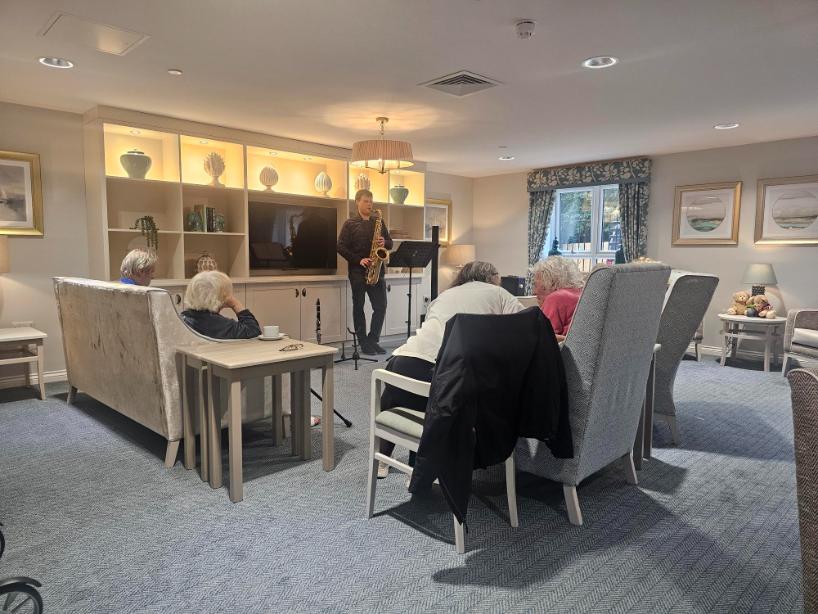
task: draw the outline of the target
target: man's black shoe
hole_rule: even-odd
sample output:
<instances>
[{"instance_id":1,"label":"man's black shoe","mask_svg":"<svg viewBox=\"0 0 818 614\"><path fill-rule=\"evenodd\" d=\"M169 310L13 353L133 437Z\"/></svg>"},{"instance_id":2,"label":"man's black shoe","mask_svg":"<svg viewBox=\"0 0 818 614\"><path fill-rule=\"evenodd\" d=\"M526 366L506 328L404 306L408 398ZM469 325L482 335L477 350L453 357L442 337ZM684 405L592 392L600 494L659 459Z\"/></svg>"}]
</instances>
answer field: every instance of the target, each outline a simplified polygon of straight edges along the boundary
<instances>
[{"instance_id":1,"label":"man's black shoe","mask_svg":"<svg viewBox=\"0 0 818 614\"><path fill-rule=\"evenodd\" d=\"M369 355L373 355L378 354L376 345L368 341L364 341L359 345L360 353Z\"/></svg>"},{"instance_id":2,"label":"man's black shoe","mask_svg":"<svg viewBox=\"0 0 818 614\"><path fill-rule=\"evenodd\" d=\"M377 343L375 342L370 342L372 348L376 354L382 354L380 355L386 354L386 350Z\"/></svg>"}]
</instances>

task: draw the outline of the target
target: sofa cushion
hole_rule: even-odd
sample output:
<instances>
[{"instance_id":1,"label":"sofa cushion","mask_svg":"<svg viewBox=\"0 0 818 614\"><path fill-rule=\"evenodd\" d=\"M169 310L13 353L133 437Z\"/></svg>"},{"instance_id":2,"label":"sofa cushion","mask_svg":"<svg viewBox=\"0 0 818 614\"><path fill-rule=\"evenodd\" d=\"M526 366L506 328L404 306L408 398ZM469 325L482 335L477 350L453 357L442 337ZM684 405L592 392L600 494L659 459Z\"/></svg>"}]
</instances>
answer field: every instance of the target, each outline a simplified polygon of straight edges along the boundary
<instances>
[{"instance_id":1,"label":"sofa cushion","mask_svg":"<svg viewBox=\"0 0 818 614\"><path fill-rule=\"evenodd\" d=\"M805 328L794 328L793 330L792 343L813 348L818 348L818 330L816 330Z\"/></svg>"},{"instance_id":2,"label":"sofa cushion","mask_svg":"<svg viewBox=\"0 0 818 614\"><path fill-rule=\"evenodd\" d=\"M398 407L379 412L376 417L375 421L378 425L383 426L417 439L421 438L425 416L424 412Z\"/></svg>"}]
</instances>

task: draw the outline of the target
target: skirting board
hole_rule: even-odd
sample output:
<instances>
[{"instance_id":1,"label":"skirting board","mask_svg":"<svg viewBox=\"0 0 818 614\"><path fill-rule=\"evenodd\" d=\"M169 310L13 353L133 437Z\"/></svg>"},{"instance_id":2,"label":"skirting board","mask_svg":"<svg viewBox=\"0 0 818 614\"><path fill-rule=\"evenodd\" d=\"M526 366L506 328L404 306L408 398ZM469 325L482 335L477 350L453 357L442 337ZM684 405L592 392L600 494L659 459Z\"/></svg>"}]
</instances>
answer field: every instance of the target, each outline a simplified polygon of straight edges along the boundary
<instances>
[{"instance_id":1,"label":"skirting board","mask_svg":"<svg viewBox=\"0 0 818 614\"><path fill-rule=\"evenodd\" d=\"M16 375L14 376L0 377L0 389L20 387L26 385L26 379L24 375ZM56 371L44 372L44 383L50 383L67 381L67 371L64 369ZM39 383L36 373L32 373L31 378L31 384L35 385Z\"/></svg>"}]
</instances>

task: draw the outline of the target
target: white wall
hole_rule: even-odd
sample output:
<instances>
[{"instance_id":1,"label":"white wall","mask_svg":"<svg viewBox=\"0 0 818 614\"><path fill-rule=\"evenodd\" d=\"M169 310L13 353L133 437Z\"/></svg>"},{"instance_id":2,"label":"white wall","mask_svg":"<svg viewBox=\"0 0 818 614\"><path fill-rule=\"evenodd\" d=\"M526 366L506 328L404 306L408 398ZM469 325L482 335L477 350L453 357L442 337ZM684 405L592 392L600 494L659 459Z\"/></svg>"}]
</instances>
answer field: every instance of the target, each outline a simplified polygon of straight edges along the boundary
<instances>
[{"instance_id":1,"label":"white wall","mask_svg":"<svg viewBox=\"0 0 818 614\"><path fill-rule=\"evenodd\" d=\"M756 201L756 184L759 179L805 175L818 173L818 137L790 140L654 157L652 174L648 240L648 255L682 269L710 272L720 276L720 282L705 321L705 344L719 346L720 340L717 313L729 307L732 293L739 289L750 289L741 282L744 270L748 263L772 263L778 280L778 288L768 288L768 294L776 309L784 313L788 309L818 305L818 246L754 245ZM701 246L671 246L675 185L742 180L742 192L738 246L705 247Z\"/></svg>"},{"instance_id":2,"label":"white wall","mask_svg":"<svg viewBox=\"0 0 818 614\"><path fill-rule=\"evenodd\" d=\"M814 137L653 157L650 206L648 224L648 256L682 269L713 273L720 277L720 282L705 321L705 344L718 346L720 326L715 314L729 307L731 293L746 286L740 282L747 263L766 262L773 264L779 283L777 288L769 288L768 292L775 307L781 311L806 306L818 306L818 246L754 245L754 232L757 179L818 174L818 138ZM474 236L479 258L495 263L503 274L524 274L527 261L527 220L528 198L525 188L526 173L478 178L474 182ZM739 243L737 247L671 246L674 186L732 180L743 180Z\"/></svg>"},{"instance_id":3,"label":"white wall","mask_svg":"<svg viewBox=\"0 0 818 614\"><path fill-rule=\"evenodd\" d=\"M10 256L10 273L0 276L0 326L6 327L15 321L33 321L35 326L49 335L45 345L45 371L50 372L64 370L64 360L59 324L51 277L69 275L88 276L88 260L83 163L82 118L78 115L10 104L0 102L0 150L40 154L42 175L45 238L10 237L8 241ZM4 378L12 374L8 368L0 376Z\"/></svg>"}]
</instances>

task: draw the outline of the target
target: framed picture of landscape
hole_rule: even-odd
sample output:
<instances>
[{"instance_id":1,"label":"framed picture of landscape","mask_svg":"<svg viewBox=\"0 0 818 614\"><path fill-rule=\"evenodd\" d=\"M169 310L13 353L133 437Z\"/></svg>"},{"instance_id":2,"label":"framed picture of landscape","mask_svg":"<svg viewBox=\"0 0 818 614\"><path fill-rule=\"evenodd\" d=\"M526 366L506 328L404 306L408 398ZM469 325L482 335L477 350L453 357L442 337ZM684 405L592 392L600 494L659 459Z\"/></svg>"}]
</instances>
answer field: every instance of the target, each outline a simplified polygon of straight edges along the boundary
<instances>
[{"instance_id":1,"label":"framed picture of landscape","mask_svg":"<svg viewBox=\"0 0 818 614\"><path fill-rule=\"evenodd\" d=\"M813 245L818 244L818 175L759 180L757 190L757 204L755 230L755 242L771 244L794 244Z\"/></svg>"},{"instance_id":2,"label":"framed picture of landscape","mask_svg":"<svg viewBox=\"0 0 818 614\"><path fill-rule=\"evenodd\" d=\"M0 235L20 235L43 236L43 219L40 165L39 155L4 151L0 151Z\"/></svg>"},{"instance_id":3,"label":"framed picture of landscape","mask_svg":"<svg viewBox=\"0 0 818 614\"><path fill-rule=\"evenodd\" d=\"M732 182L679 186L675 187L675 199L672 245L737 245L742 182Z\"/></svg>"}]
</instances>

